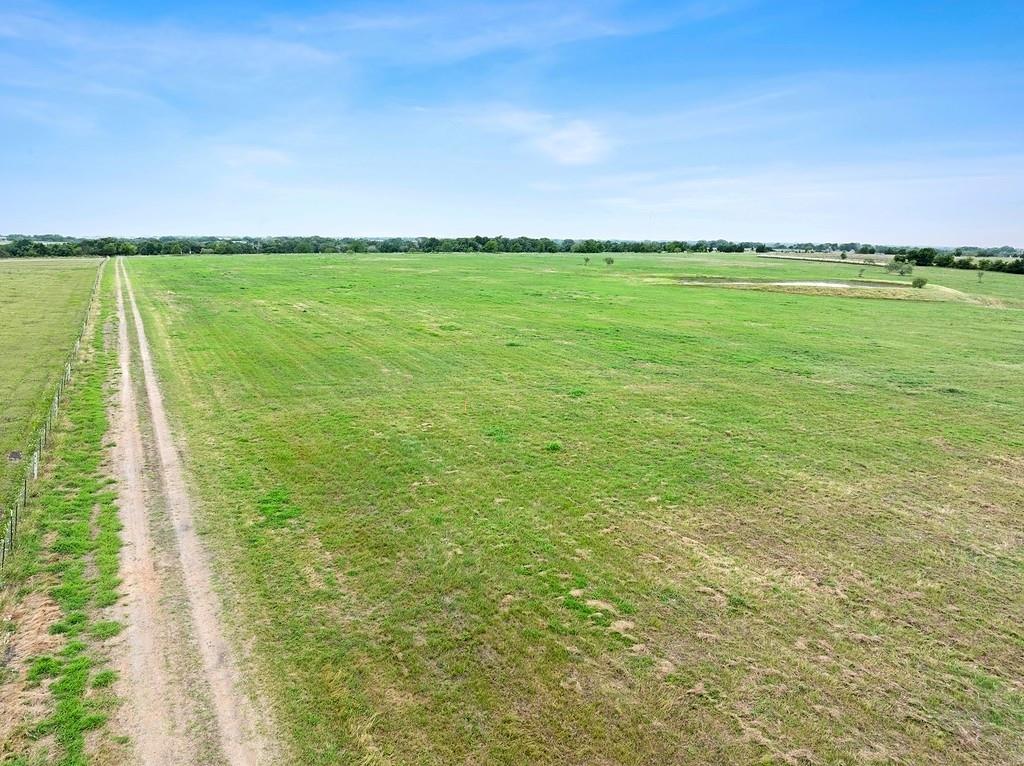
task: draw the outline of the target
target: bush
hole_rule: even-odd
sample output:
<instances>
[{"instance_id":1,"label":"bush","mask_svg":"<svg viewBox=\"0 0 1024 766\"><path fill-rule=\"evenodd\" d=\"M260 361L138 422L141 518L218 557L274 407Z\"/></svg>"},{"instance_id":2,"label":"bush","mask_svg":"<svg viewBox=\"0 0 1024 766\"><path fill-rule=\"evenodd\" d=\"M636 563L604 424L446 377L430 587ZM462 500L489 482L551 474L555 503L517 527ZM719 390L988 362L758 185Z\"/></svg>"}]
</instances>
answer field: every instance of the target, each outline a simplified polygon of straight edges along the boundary
<instances>
[{"instance_id":1,"label":"bush","mask_svg":"<svg viewBox=\"0 0 1024 766\"><path fill-rule=\"evenodd\" d=\"M912 281L912 286L915 288L923 288L927 283L928 279L918 276L920 277L915 277Z\"/></svg>"},{"instance_id":2,"label":"bush","mask_svg":"<svg viewBox=\"0 0 1024 766\"><path fill-rule=\"evenodd\" d=\"M609 256L604 257L604 262L608 265L612 265L614 262L614 258Z\"/></svg>"},{"instance_id":3,"label":"bush","mask_svg":"<svg viewBox=\"0 0 1024 766\"><path fill-rule=\"evenodd\" d=\"M585 256L583 260L585 265L587 265L590 263L590 259L591 260L589 256Z\"/></svg>"}]
</instances>

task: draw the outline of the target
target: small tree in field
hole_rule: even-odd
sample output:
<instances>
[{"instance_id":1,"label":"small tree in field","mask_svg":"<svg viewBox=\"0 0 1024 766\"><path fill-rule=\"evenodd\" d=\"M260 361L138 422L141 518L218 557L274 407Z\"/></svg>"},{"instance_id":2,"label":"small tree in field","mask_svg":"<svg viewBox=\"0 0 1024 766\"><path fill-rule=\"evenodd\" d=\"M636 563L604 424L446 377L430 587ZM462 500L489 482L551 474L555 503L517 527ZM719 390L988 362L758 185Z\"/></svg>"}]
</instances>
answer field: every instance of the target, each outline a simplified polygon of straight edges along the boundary
<instances>
[{"instance_id":1,"label":"small tree in field","mask_svg":"<svg viewBox=\"0 0 1024 766\"><path fill-rule=\"evenodd\" d=\"M590 263L590 259L591 260L589 256L585 256L583 260L585 265L587 265Z\"/></svg>"},{"instance_id":2,"label":"small tree in field","mask_svg":"<svg viewBox=\"0 0 1024 766\"><path fill-rule=\"evenodd\" d=\"M603 261L608 265L612 265L614 262L614 258L610 256L606 256Z\"/></svg>"},{"instance_id":3,"label":"small tree in field","mask_svg":"<svg viewBox=\"0 0 1024 766\"><path fill-rule=\"evenodd\" d=\"M848 257L846 252L845 251L840 253L840 259L842 260L846 260L847 258Z\"/></svg>"},{"instance_id":4,"label":"small tree in field","mask_svg":"<svg viewBox=\"0 0 1024 766\"><path fill-rule=\"evenodd\" d=\"M924 287L927 283L928 280L926 278L918 276L912 280L912 286L919 289Z\"/></svg>"},{"instance_id":5,"label":"small tree in field","mask_svg":"<svg viewBox=\"0 0 1024 766\"><path fill-rule=\"evenodd\" d=\"M885 269L887 272L894 273L905 276L911 274L913 271L913 264L906 261L898 260L895 259L886 264Z\"/></svg>"}]
</instances>

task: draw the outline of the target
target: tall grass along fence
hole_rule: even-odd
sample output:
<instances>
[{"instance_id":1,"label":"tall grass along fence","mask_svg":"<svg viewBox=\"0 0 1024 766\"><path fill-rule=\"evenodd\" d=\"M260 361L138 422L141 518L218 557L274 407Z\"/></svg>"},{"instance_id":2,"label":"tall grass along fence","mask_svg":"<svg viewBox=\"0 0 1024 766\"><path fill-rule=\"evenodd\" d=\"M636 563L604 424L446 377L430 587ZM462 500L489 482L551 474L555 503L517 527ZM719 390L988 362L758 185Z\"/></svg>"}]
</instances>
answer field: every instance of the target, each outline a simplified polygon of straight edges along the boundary
<instances>
[{"instance_id":1,"label":"tall grass along fence","mask_svg":"<svg viewBox=\"0 0 1024 766\"><path fill-rule=\"evenodd\" d=\"M78 334L70 351L52 399L51 404L36 436L35 446L30 459L26 461L24 476L14 499L3 519L5 525L0 543L0 569L3 569L15 546L17 539L18 528L30 496L30 488L38 478L44 451L49 445L51 433L58 416L65 389L71 380L74 368L78 358L91 311L97 299L101 278L108 258L104 258L98 269L79 329Z\"/></svg>"}]
</instances>

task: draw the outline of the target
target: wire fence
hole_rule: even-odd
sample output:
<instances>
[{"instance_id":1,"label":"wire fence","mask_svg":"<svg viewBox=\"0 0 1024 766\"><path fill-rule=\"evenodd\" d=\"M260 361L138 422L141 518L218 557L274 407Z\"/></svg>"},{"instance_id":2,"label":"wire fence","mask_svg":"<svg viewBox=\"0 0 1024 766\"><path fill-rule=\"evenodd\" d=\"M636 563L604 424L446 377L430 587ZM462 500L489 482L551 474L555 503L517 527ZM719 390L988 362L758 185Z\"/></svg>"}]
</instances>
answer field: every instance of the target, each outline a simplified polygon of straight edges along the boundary
<instances>
[{"instance_id":1,"label":"wire fence","mask_svg":"<svg viewBox=\"0 0 1024 766\"><path fill-rule=\"evenodd\" d=\"M73 371L78 358L91 311L96 301L102 276L107 258L99 266L79 329L78 334L66 361L49 408L36 437L34 449L30 458L25 465L25 472L15 498L3 518L5 526L0 544L0 569L4 568L16 545L18 528L29 500L31 486L38 478L44 451L49 445L52 431L56 423L64 393L72 378Z\"/></svg>"}]
</instances>

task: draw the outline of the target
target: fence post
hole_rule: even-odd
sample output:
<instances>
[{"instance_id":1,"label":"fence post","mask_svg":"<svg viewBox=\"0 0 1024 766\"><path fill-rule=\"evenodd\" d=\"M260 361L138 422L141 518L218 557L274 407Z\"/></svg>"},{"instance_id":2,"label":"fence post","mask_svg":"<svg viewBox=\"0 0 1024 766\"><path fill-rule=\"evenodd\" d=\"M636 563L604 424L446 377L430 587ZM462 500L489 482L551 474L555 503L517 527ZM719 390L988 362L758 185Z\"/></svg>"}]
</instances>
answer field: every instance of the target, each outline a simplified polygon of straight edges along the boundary
<instances>
[{"instance_id":1,"label":"fence post","mask_svg":"<svg viewBox=\"0 0 1024 766\"><path fill-rule=\"evenodd\" d=\"M9 554L13 550L16 532L22 510L26 507L29 496L29 480L37 481L43 451L48 443L50 431L59 412L60 404L66 385L70 383L74 363L81 349L81 344L92 307L96 303L104 265L110 258L104 258L98 269L73 348L68 357L62 374L57 383L56 389L51 405L41 426L37 441L37 446L26 469L21 489L8 513L6 520L6 528L0 537L0 570L4 567Z\"/></svg>"}]
</instances>

